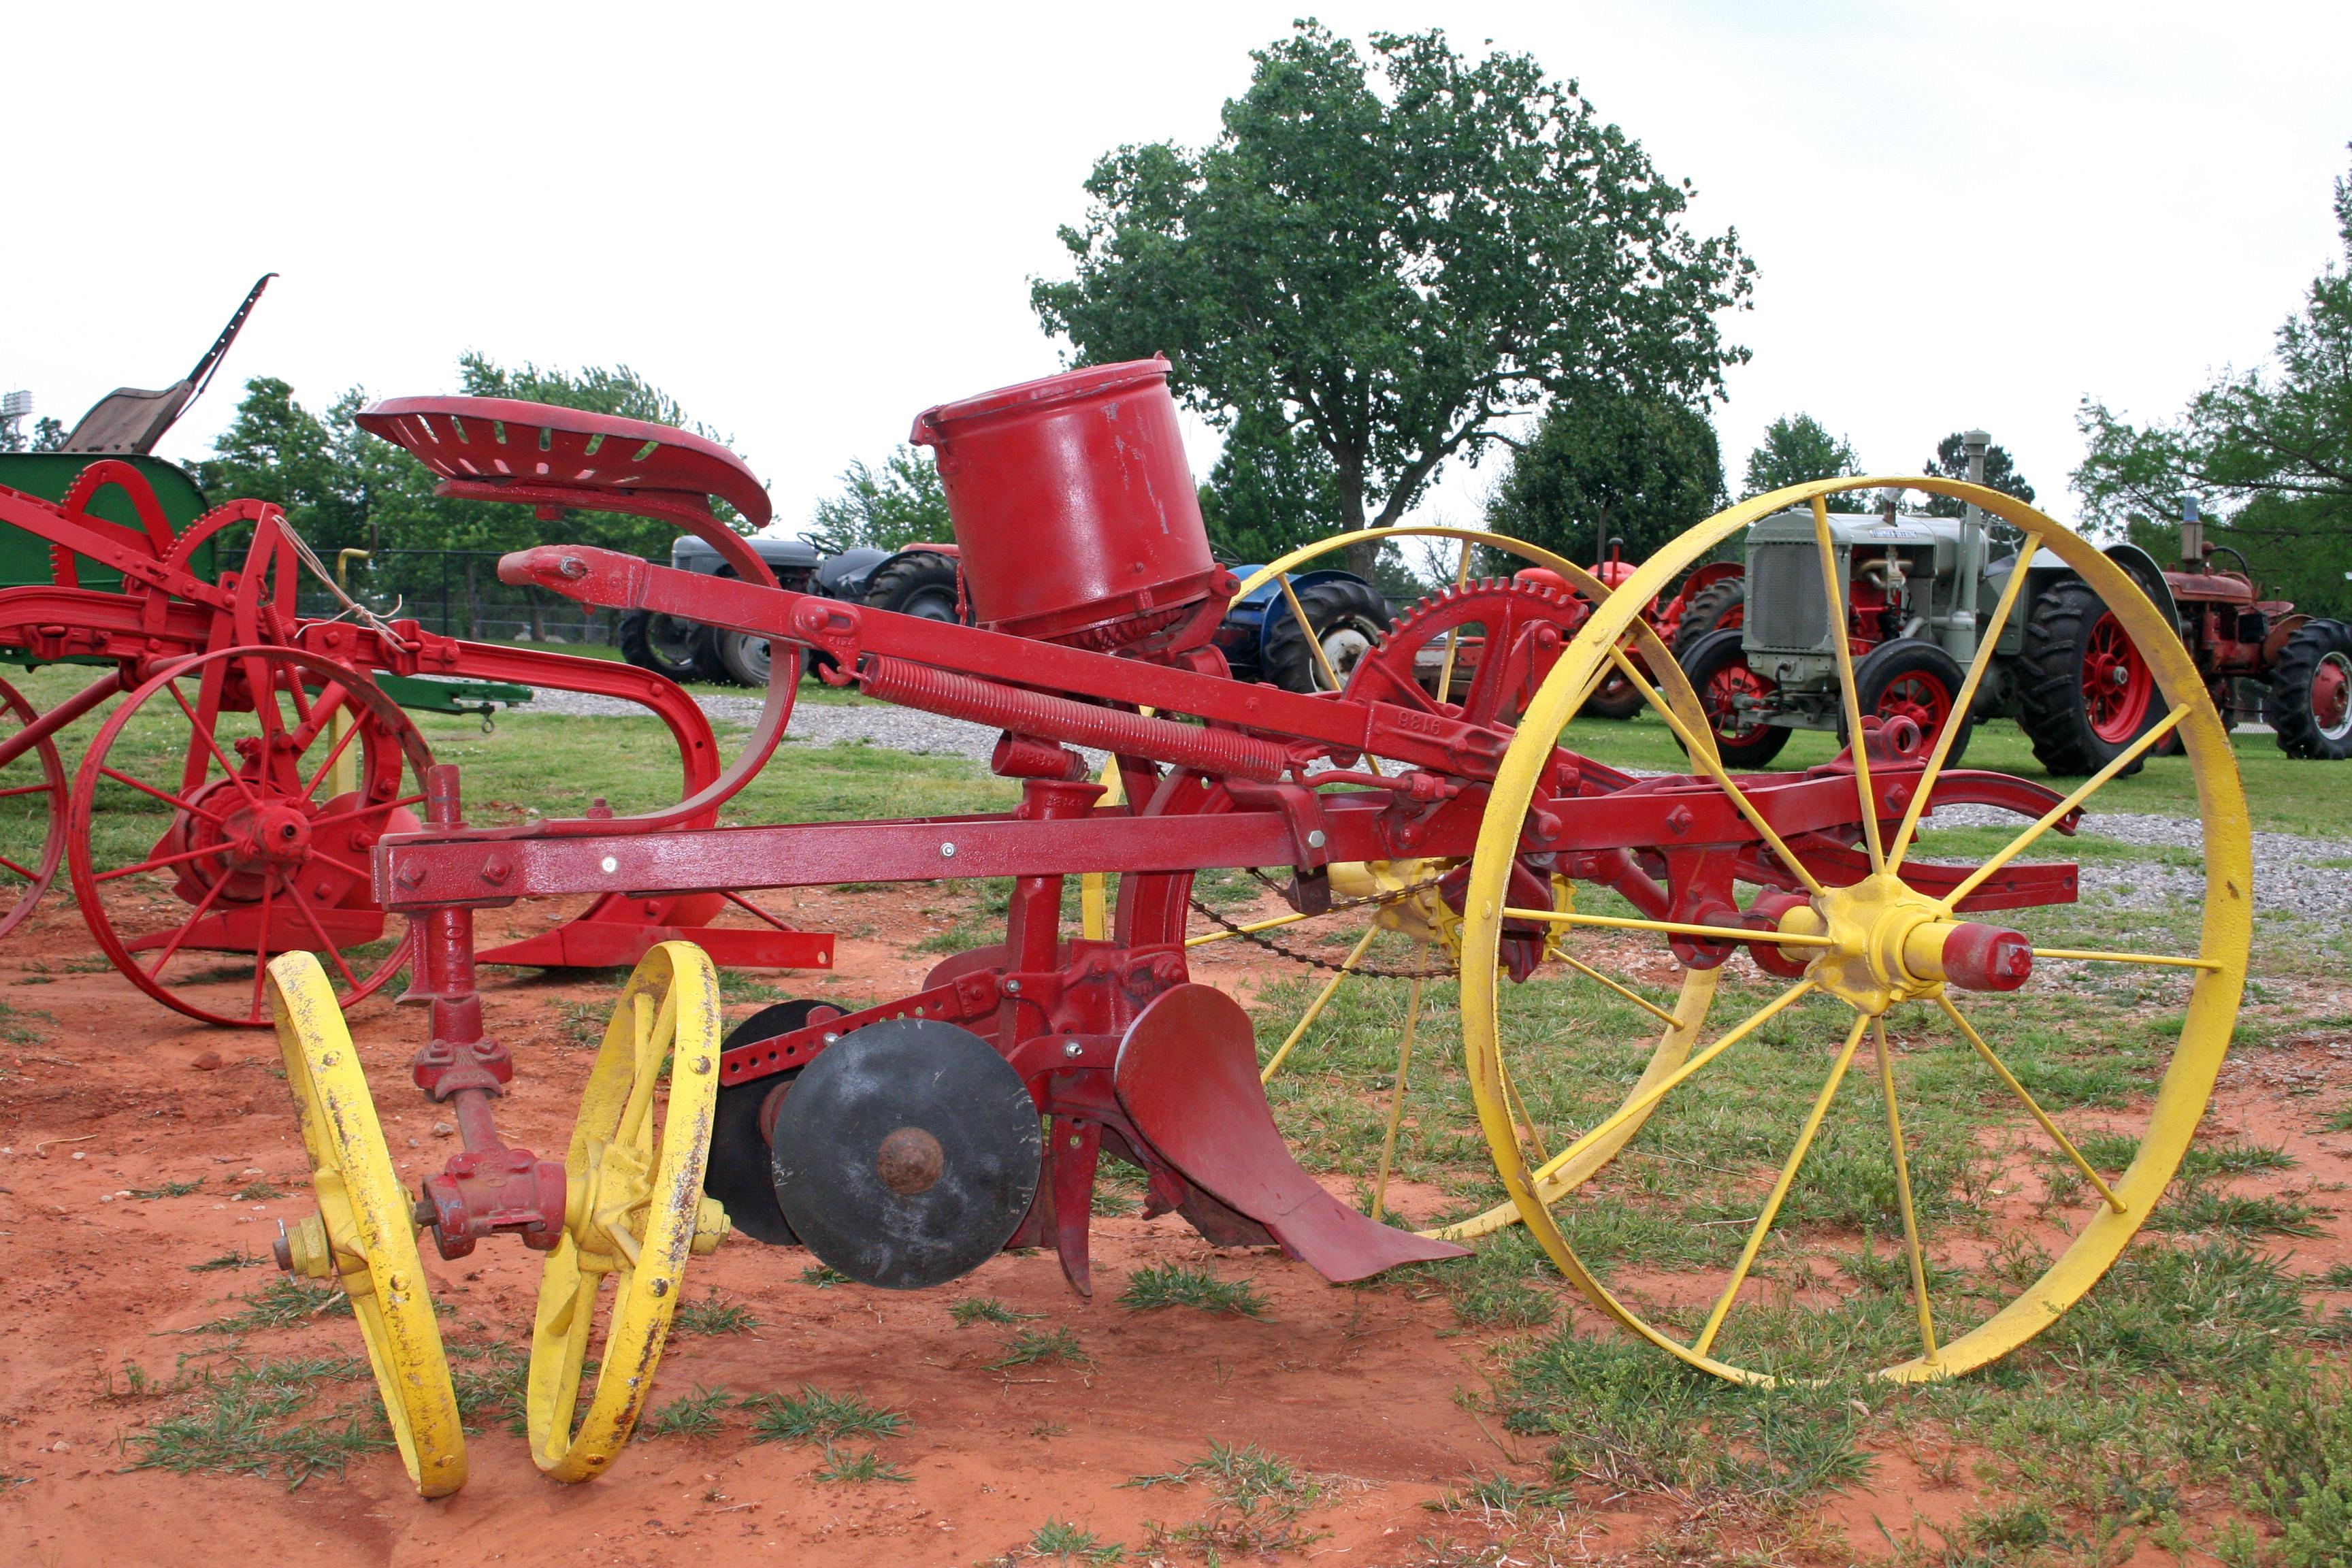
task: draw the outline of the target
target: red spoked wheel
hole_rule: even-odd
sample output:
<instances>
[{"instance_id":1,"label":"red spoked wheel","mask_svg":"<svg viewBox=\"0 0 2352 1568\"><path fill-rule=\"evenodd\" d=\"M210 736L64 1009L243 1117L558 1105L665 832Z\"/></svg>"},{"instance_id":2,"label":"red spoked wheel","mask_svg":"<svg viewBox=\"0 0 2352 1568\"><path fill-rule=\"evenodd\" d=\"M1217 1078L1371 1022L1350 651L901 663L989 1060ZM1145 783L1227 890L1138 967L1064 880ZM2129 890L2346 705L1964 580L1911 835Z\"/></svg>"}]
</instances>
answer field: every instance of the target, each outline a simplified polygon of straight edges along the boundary
<instances>
[{"instance_id":1,"label":"red spoked wheel","mask_svg":"<svg viewBox=\"0 0 2352 1568\"><path fill-rule=\"evenodd\" d=\"M0 765L0 937L26 921L53 880L65 850L68 783L62 762L52 742L46 737L25 746L17 739L37 720L37 712L15 688L0 681L0 752L16 752Z\"/></svg>"},{"instance_id":2,"label":"red spoked wheel","mask_svg":"<svg viewBox=\"0 0 2352 1568\"><path fill-rule=\"evenodd\" d=\"M1915 723L1922 735L1933 736L1949 715L1951 694L1929 676L1908 676L1890 685L1880 700L1876 711L1880 719L1907 718Z\"/></svg>"},{"instance_id":3,"label":"red spoked wheel","mask_svg":"<svg viewBox=\"0 0 2352 1568\"><path fill-rule=\"evenodd\" d=\"M2097 739L2109 744L2121 744L2135 740L2146 725L2155 684L2151 672L2112 613L2104 613L2086 637L2082 679L2085 717Z\"/></svg>"},{"instance_id":4,"label":"red spoked wheel","mask_svg":"<svg viewBox=\"0 0 2352 1568\"><path fill-rule=\"evenodd\" d=\"M68 812L68 868L88 927L118 970L157 1001L204 1022L268 1027L265 966L272 956L295 950L319 953L347 1007L389 983L407 962L406 925L394 933L371 895L370 854L383 834L413 829L430 753L406 716L365 677L318 655L266 646L213 651L165 667L119 706L98 731L75 777Z\"/></svg>"}]
</instances>

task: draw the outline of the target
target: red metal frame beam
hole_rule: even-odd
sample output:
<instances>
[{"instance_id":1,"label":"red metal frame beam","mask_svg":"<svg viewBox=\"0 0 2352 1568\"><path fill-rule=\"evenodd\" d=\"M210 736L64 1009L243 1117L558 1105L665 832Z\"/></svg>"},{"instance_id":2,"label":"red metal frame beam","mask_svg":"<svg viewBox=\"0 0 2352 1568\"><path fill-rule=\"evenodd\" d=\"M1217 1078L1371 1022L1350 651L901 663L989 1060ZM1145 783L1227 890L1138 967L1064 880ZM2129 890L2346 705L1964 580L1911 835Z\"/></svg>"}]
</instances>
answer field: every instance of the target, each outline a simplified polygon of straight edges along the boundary
<instances>
[{"instance_id":1,"label":"red metal frame beam","mask_svg":"<svg viewBox=\"0 0 2352 1568\"><path fill-rule=\"evenodd\" d=\"M862 608L813 595L658 566L633 557L585 547L543 546L505 556L499 566L502 582L539 586L582 602L625 610L649 609L732 630L820 647L849 666L864 654L878 654L1022 686L1200 718L1284 741L1311 742L1310 751L1375 754L1464 776L1492 777L1508 735L1435 714L1378 702L1345 702L1005 634Z\"/></svg>"}]
</instances>

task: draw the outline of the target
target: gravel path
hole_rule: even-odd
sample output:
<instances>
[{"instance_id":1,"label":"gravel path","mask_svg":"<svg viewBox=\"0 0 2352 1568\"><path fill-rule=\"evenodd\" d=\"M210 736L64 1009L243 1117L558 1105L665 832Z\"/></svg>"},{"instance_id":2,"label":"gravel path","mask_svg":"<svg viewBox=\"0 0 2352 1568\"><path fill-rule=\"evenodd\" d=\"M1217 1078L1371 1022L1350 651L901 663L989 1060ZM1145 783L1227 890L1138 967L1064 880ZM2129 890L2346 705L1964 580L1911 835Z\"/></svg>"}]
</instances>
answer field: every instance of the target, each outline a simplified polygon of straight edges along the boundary
<instances>
[{"instance_id":1,"label":"gravel path","mask_svg":"<svg viewBox=\"0 0 2352 1568\"><path fill-rule=\"evenodd\" d=\"M2261 832L2252 835L2258 910L2289 911L2336 930L2352 923L2352 842ZM788 740L823 745L858 740L917 754L952 755L987 762L998 733L993 729L887 704L837 705L796 702L787 731ZM2126 909L2160 910L2200 902L2203 892L2202 872L2194 866L2148 859L2124 865L2086 865L2081 876L2084 894ZM2196 820L2140 814L2087 813L2080 833L2137 847L2197 851L2201 846L2201 826ZM645 710L621 700L541 689L529 711L587 715L629 715ZM696 699L714 723L747 727L757 721L761 700L749 696L703 696ZM1941 826L2021 826L2022 819L1997 808L1961 805L1937 812L1932 821ZM1090 753L1089 765L1099 766L1102 759Z\"/></svg>"},{"instance_id":2,"label":"gravel path","mask_svg":"<svg viewBox=\"0 0 2352 1568\"><path fill-rule=\"evenodd\" d=\"M955 755L988 761L999 731L887 704L844 706L796 701L787 729L787 740L824 745L858 740L918 754ZM624 700L541 689L525 711L584 716L639 716L646 710ZM757 696L703 696L695 699L714 723L748 728L756 723L763 703Z\"/></svg>"}]
</instances>

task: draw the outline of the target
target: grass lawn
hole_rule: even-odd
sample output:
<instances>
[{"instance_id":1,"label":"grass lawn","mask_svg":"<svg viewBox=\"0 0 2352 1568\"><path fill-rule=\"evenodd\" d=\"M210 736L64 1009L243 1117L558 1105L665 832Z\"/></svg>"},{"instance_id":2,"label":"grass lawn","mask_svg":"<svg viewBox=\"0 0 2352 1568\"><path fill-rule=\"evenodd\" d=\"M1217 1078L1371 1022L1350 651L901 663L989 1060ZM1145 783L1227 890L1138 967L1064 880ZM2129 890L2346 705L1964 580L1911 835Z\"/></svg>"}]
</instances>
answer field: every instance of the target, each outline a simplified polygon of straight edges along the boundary
<instances>
[{"instance_id":1,"label":"grass lawn","mask_svg":"<svg viewBox=\"0 0 2352 1568\"><path fill-rule=\"evenodd\" d=\"M1442 1296L1482 1349L1490 1385L1475 1401L1546 1459L1545 1480L1504 1482L1480 1503L1509 1513L1601 1487L1734 1508L1740 1530L1794 1544L1805 1505L1897 1452L1970 1500L1940 1550L1913 1531L1902 1560L1927 1563L2120 1562L2137 1542L2243 1563L2325 1564L2352 1473L2340 1349L2352 1318L2327 1315L2287 1249L2326 1222L2326 1200L2282 1147L2209 1137L2142 1237L2084 1302L2019 1354L1954 1384L1898 1390L1855 1377L1911 1353L1917 1334L1877 1068L1866 1049L1826 1108L1820 1135L1717 1347L1743 1363L1822 1379L1760 1392L1718 1384L1573 1310L1561 1279L1517 1228L1486 1238L1471 1260L1419 1268L1362 1288ZM1629 1301L1674 1333L1692 1333L1744 1241L1852 1015L1812 1000L1775 1017L1678 1094L1562 1214L1581 1255ZM2012 1300L2095 1210L2087 1186L1941 1016L1916 1005L1895 1016L1888 1069L1900 1101L1931 1301L1946 1340ZM2171 973L2115 969L1964 1004L2019 1080L2110 1175L2133 1157L2153 1084L2168 1060L2184 983ZM566 718L521 710L497 721L418 716L436 756L464 767L469 818L486 824L580 812L597 795L625 813L676 798L675 752L653 720ZM1504 1043L1530 1139L1554 1150L1624 1100L1657 1028L1637 1005L1553 968L1505 992ZM1409 989L1402 980L1344 984L1269 1090L1279 1124L1310 1169L1367 1183L1379 1163ZM726 811L734 822L853 819L1009 808L1017 792L969 762L856 745L787 748ZM1396 1176L1456 1215L1476 1212L1502 1195L1466 1093L1455 985L1427 983L1395 1150ZM2264 735L2237 742L2257 827L2333 837L2352 770L2285 760ZM2039 940L2188 946L2180 915L2093 900L2021 917ZM1613 764L1675 770L1681 756L1663 726L1580 721L1568 742ZM101 858L143 855L170 821L160 801L110 784L98 831ZM2194 816L2187 763L2168 758L2097 796L2096 810ZM1655 1005L1674 1004L1655 953L1613 936L1571 948ZM135 777L174 769L186 724L167 709L131 727L119 758ZM1263 1050L1287 1036L1323 982L1304 973L1261 990L1254 1011ZM2053 853L2158 876L2196 868L2195 853L2085 839ZM1713 1027L1752 1012L1780 989L1740 958L1725 973ZM1980 731L1967 762L2041 777L2013 725ZM338 1462L346 1430L321 1415L281 1461L289 1475ZM2294 1029L2346 1025L2269 1008L2242 1022L2240 1052L2258 1056ZM956 941L986 942L1002 889L967 888ZM222 1396L312 1407L262 1368ZM2303 960L2266 944L2257 959L2292 975L2341 961L2298 936ZM1982 855L2001 835L1959 828L1932 837L1929 853ZM45 708L89 677L52 668L18 683ZM1780 759L1791 768L1828 760L1832 738L1801 734ZM206 1440L194 1426L137 1460L170 1466ZM2340 1088L2306 1100L2311 1129L2347 1113ZM0 823L14 811L17 858L32 796L0 797ZM1360 930L1340 918L1327 942L1335 957ZM1372 955L1409 961L1403 938L1389 936ZM68 735L68 766L95 726ZM2258 1552L2247 1520L2276 1534Z\"/></svg>"}]
</instances>

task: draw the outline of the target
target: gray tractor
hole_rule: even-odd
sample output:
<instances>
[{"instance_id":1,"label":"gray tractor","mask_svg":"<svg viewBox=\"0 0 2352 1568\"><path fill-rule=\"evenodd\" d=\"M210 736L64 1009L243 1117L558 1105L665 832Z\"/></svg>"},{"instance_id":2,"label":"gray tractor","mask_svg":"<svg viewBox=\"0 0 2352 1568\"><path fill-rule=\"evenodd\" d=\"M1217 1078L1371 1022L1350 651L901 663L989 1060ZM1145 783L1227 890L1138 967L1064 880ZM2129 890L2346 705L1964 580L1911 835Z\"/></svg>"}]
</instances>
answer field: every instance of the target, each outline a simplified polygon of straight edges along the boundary
<instances>
[{"instance_id":1,"label":"gray tractor","mask_svg":"<svg viewBox=\"0 0 2352 1568\"><path fill-rule=\"evenodd\" d=\"M897 552L861 547L824 557L803 538L755 537L746 540L784 587L941 621L958 620L961 605L953 548L920 543ZM762 689L770 683L771 658L768 640L638 610L623 617L616 640L625 660L680 681L730 682ZM737 575L712 546L691 535L681 535L673 544L671 565L677 569L730 577Z\"/></svg>"},{"instance_id":2,"label":"gray tractor","mask_svg":"<svg viewBox=\"0 0 2352 1568\"><path fill-rule=\"evenodd\" d=\"M1946 723L1960 724L1950 755L1957 762L1977 720L2013 716L2051 773L2085 775L2107 764L2163 714L2151 672L2116 618L2081 577L2053 559L2038 556L1969 713L1954 711L1981 626L2006 586L2016 555L1990 560L1990 528L1975 507L1958 519L1897 514L1891 506L1879 514L1832 514L1830 523L1843 625L1827 615L1812 513L1802 508L1759 520L1748 532L1745 573L1713 590L1735 599L1740 624L1722 630L1691 623L1675 651L1707 710L1727 763L1753 768L1767 765L1797 729L1843 730L1834 637L1843 634L1854 654L1858 703L1865 715L1910 717L1930 736ZM2352 627L2297 613L2291 603L2261 598L2249 573L2215 570L2192 503L2183 527L2182 561L2168 570L2141 547L2121 542L2105 550L2178 628L2224 713L2267 716L2289 754L2323 758L2352 757ZM1987 437L1970 431L1966 444L1978 474ZM2253 683L2260 699L2239 701L2240 683Z\"/></svg>"}]
</instances>

